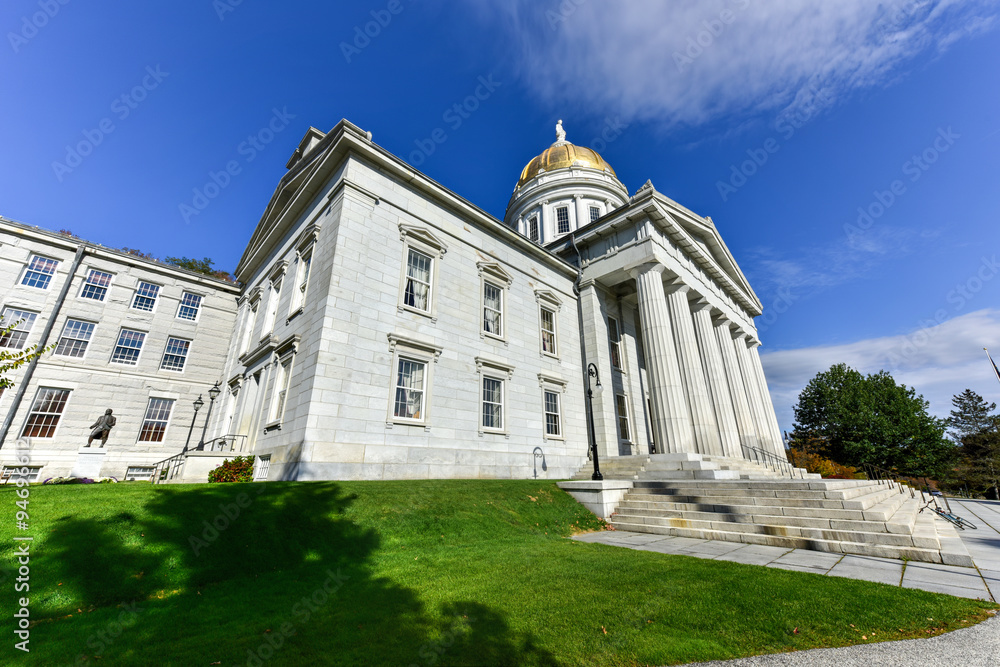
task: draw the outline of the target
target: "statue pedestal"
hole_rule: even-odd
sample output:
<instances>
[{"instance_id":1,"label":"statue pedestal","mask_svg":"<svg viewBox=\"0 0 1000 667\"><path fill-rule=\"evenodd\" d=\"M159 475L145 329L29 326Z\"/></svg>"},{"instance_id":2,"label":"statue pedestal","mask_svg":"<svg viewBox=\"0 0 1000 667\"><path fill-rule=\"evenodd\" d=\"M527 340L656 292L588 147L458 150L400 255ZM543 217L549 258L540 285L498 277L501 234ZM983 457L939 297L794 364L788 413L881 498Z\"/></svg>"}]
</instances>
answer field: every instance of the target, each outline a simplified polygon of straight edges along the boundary
<instances>
[{"instance_id":1,"label":"statue pedestal","mask_svg":"<svg viewBox=\"0 0 1000 667\"><path fill-rule=\"evenodd\" d=\"M104 458L106 454L105 449L98 447L92 446L82 448L78 451L77 460L71 471L71 476L76 477L84 477L96 480L100 477Z\"/></svg>"}]
</instances>

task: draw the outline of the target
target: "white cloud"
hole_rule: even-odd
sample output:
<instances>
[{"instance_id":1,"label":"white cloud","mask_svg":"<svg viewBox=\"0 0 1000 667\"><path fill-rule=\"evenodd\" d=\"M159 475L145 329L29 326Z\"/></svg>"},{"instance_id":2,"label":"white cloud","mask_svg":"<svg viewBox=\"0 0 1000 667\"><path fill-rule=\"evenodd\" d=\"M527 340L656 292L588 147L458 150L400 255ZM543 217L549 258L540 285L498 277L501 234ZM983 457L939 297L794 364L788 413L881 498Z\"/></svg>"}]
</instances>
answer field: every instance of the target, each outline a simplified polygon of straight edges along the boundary
<instances>
[{"instance_id":1,"label":"white cloud","mask_svg":"<svg viewBox=\"0 0 1000 667\"><path fill-rule=\"evenodd\" d=\"M965 314L940 323L930 320L909 334L868 339L842 345L820 346L770 352L762 348L761 357L781 429L790 430L793 422L793 407L801 390L812 377L836 363L843 363L865 374L886 370L900 383L913 387L930 402L930 413L946 418L952 408L951 397L969 387L990 401L1000 402L1000 385L983 351L984 347L995 347L994 352L1000 352L1000 310L984 309Z\"/></svg>"},{"instance_id":2,"label":"white cloud","mask_svg":"<svg viewBox=\"0 0 1000 667\"><path fill-rule=\"evenodd\" d=\"M548 103L587 105L601 113L619 113L626 119L693 125L734 114L768 111L779 117L792 113L811 113L854 91L884 85L901 76L902 65L919 54L940 53L959 40L980 34L996 26L997 0L918 0L806 2L799 0L677 0L666 2L567 0L540 3L535 0L492 0L473 4L475 13L502 33L516 68L530 89Z\"/></svg>"}]
</instances>

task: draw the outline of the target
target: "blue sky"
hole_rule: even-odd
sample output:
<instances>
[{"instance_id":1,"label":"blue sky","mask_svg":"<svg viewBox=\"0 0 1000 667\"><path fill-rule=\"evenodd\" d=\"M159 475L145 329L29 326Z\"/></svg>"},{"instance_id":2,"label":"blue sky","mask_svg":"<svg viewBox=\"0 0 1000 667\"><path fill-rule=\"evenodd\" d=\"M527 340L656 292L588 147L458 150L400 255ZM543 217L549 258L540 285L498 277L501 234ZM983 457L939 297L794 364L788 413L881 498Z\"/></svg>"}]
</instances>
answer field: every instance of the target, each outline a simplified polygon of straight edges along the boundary
<instances>
[{"instance_id":1,"label":"blue sky","mask_svg":"<svg viewBox=\"0 0 1000 667\"><path fill-rule=\"evenodd\" d=\"M928 398L936 414L947 415L950 396L967 387L1000 402L1000 388L980 348L1000 345L1000 251L1000 74L1000 4L994 0L842 0L827 2L724 0L637 2L486 0L461 4L429 0L320 3L219 0L173 3L87 3L76 0L15 0L0 8L4 42L0 49L0 214L45 228L66 229L95 242L166 255L209 256L222 268L233 269L297 142L310 124L326 131L343 117L372 132L375 141L499 218L523 165L552 141L555 120L562 117L571 142L597 147L632 192L650 178L657 189L704 216L711 216L766 307L761 330L763 358L781 424L788 429L797 392L812 375L841 360L869 373L884 368ZM458 114L453 107L479 91L476 109ZM218 174L236 163L229 180Z\"/></svg>"}]
</instances>

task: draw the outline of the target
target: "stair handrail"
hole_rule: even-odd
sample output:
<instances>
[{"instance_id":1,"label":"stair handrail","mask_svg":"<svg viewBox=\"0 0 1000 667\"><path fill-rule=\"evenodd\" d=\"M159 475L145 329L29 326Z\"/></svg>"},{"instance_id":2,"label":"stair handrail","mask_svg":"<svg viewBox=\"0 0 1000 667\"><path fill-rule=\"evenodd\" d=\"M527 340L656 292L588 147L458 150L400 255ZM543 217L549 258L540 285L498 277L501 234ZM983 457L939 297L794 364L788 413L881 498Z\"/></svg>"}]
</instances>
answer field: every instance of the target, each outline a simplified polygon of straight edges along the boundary
<instances>
[{"instance_id":1,"label":"stair handrail","mask_svg":"<svg viewBox=\"0 0 1000 667\"><path fill-rule=\"evenodd\" d=\"M766 465L776 472L779 472L779 468L783 471L788 472L790 479L794 479L795 467L788 461L766 450L741 443L744 453L744 457L750 460L750 456L746 456L748 451L753 454L753 460L758 463L763 459Z\"/></svg>"},{"instance_id":2,"label":"stair handrail","mask_svg":"<svg viewBox=\"0 0 1000 667\"><path fill-rule=\"evenodd\" d=\"M201 451L243 452L246 447L246 443L247 435L231 434L220 436L199 444L195 449ZM239 443L239 447L237 451L237 443Z\"/></svg>"},{"instance_id":3,"label":"stair handrail","mask_svg":"<svg viewBox=\"0 0 1000 667\"><path fill-rule=\"evenodd\" d=\"M177 477L183 466L186 456L186 452L181 452L159 462L155 464L151 480L152 484L158 484Z\"/></svg>"},{"instance_id":4,"label":"stair handrail","mask_svg":"<svg viewBox=\"0 0 1000 667\"><path fill-rule=\"evenodd\" d=\"M911 498L915 497L914 490L902 478L898 473L873 464L865 463L861 463L862 471L869 481L875 481L880 484L885 483L895 490L897 487L900 494L904 494L907 489L910 491Z\"/></svg>"}]
</instances>

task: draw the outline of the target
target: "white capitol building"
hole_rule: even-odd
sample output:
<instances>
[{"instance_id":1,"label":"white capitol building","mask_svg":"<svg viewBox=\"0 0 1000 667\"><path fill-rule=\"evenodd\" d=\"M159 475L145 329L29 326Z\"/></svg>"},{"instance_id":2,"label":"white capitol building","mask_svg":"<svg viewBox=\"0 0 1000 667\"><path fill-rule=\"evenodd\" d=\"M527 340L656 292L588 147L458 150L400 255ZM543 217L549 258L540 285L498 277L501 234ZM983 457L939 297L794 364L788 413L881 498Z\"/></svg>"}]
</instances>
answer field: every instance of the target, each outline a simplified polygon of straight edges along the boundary
<instances>
[{"instance_id":1,"label":"white capitol building","mask_svg":"<svg viewBox=\"0 0 1000 667\"><path fill-rule=\"evenodd\" d=\"M556 142L526 164L501 222L373 143L370 134L343 120L327 134L310 127L292 158L235 271L239 286L0 218L0 293L5 321L22 320L0 347L56 346L34 363L10 374L16 385L0 394L0 414L4 415L0 463L13 467L17 441L27 451L33 478L75 475L205 481L207 471L235 453L255 454L257 479L568 478L588 462L587 386L593 388L593 434L601 463L650 452L735 459L786 456L760 361L754 320L762 306L712 222L657 192L649 182L631 195L597 152L568 142L559 122ZM85 447L92 423L110 407L118 420L106 445Z\"/></svg>"}]
</instances>

